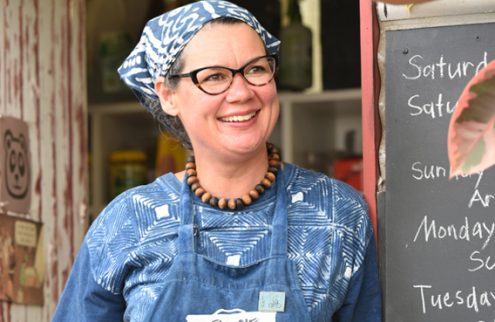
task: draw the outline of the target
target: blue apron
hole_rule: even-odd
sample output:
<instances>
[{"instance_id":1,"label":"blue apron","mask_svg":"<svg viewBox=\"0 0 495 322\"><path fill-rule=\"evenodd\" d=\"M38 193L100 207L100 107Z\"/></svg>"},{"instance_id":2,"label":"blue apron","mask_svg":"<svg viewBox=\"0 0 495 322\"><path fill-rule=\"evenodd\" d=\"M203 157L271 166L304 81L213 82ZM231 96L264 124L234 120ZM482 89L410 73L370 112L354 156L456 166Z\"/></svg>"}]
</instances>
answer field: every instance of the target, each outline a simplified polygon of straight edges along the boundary
<instances>
[{"instance_id":1,"label":"blue apron","mask_svg":"<svg viewBox=\"0 0 495 322\"><path fill-rule=\"evenodd\" d=\"M194 213L193 215L192 195L186 182L182 183L181 202L181 222L178 235L178 251L165 282L162 292L152 310L144 321L148 322L255 322L307 322L311 321L302 293L298 285L298 280L293 263L287 258L287 235L288 229L286 196L282 170L277 177L277 200L272 225L271 249L268 257L246 266L234 266L216 262L195 252Z\"/></svg>"}]
</instances>

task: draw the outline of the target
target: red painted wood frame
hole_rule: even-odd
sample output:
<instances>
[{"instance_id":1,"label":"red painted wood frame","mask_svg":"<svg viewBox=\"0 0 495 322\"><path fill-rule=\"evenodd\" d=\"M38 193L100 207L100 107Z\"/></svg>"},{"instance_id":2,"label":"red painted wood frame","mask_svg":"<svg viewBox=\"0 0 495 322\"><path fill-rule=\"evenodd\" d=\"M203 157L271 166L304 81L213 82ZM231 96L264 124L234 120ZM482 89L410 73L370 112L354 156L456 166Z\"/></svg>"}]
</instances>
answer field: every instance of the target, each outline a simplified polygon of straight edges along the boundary
<instances>
[{"instance_id":1,"label":"red painted wood frame","mask_svg":"<svg viewBox=\"0 0 495 322\"><path fill-rule=\"evenodd\" d=\"M379 29L378 20L376 14L375 3L371 0L360 0L361 44L361 81L362 103L363 163L363 187L365 197L370 209L370 217L375 229L375 237L377 241L378 224L377 211L377 182L379 175L378 152L381 136L381 126L378 109L378 101L380 90L380 80L377 59L377 51L379 36Z\"/></svg>"}]
</instances>

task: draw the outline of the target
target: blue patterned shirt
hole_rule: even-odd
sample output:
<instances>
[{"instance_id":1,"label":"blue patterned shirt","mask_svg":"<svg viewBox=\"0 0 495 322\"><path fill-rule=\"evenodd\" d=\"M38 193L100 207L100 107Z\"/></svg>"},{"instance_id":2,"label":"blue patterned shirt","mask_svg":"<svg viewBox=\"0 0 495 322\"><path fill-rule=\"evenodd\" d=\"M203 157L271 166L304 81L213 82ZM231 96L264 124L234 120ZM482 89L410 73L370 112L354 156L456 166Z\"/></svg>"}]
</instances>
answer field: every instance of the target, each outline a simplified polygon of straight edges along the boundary
<instances>
[{"instance_id":1,"label":"blue patterned shirt","mask_svg":"<svg viewBox=\"0 0 495 322\"><path fill-rule=\"evenodd\" d=\"M176 244L178 233L181 184L171 172L149 184L128 190L112 201L97 218L86 235L57 308L53 322L68 321L72 322L123 321L141 322L160 293L177 251ZM288 258L294 262L305 301L313 321L354 322L381 322L381 307L375 243L366 205L360 193L344 183L286 163L284 174L288 204ZM270 250L270 228L276 197L276 190L273 186L265 192L259 200L242 210L232 211L221 211L204 204L198 199L194 199L195 220L200 232L196 242L196 251L220 262L245 265L266 257Z\"/></svg>"}]
</instances>

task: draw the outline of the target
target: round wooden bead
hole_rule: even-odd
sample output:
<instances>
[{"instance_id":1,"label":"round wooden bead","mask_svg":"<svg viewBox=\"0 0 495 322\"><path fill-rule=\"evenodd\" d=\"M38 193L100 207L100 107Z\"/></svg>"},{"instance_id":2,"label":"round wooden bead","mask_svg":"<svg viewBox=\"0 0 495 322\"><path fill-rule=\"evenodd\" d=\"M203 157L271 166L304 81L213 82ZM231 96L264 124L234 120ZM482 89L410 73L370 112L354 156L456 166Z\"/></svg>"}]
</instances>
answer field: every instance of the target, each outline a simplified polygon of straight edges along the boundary
<instances>
[{"instance_id":1,"label":"round wooden bead","mask_svg":"<svg viewBox=\"0 0 495 322\"><path fill-rule=\"evenodd\" d=\"M227 200L224 198L222 198L218 200L218 206L220 209L224 209L227 205Z\"/></svg>"},{"instance_id":2,"label":"round wooden bead","mask_svg":"<svg viewBox=\"0 0 495 322\"><path fill-rule=\"evenodd\" d=\"M241 198L244 205L246 205L246 206L251 204L252 203L252 199L250 195L248 194L246 194L241 197Z\"/></svg>"},{"instance_id":3,"label":"round wooden bead","mask_svg":"<svg viewBox=\"0 0 495 322\"><path fill-rule=\"evenodd\" d=\"M259 194L263 193L265 189L264 188L261 184L257 184L259 185L256 185L255 189Z\"/></svg>"},{"instance_id":4,"label":"round wooden bead","mask_svg":"<svg viewBox=\"0 0 495 322\"><path fill-rule=\"evenodd\" d=\"M279 160L281 159L279 154L275 153L271 155L270 158L270 159L275 160L281 161Z\"/></svg>"},{"instance_id":5,"label":"round wooden bead","mask_svg":"<svg viewBox=\"0 0 495 322\"><path fill-rule=\"evenodd\" d=\"M269 179L272 182L274 182L276 178L275 174L270 172L267 172L265 176L265 178Z\"/></svg>"},{"instance_id":6,"label":"round wooden bead","mask_svg":"<svg viewBox=\"0 0 495 322\"><path fill-rule=\"evenodd\" d=\"M244 204L241 198L236 198L235 201L236 205L236 209L239 210L240 210L244 208Z\"/></svg>"},{"instance_id":7,"label":"round wooden bead","mask_svg":"<svg viewBox=\"0 0 495 322\"><path fill-rule=\"evenodd\" d=\"M188 177L191 176L196 176L197 174L196 170L191 168L186 170L186 174Z\"/></svg>"},{"instance_id":8,"label":"round wooden bead","mask_svg":"<svg viewBox=\"0 0 495 322\"><path fill-rule=\"evenodd\" d=\"M207 192L205 192L201 197L202 202L206 203L210 203L209 202L212 196L211 193Z\"/></svg>"},{"instance_id":9,"label":"round wooden bead","mask_svg":"<svg viewBox=\"0 0 495 322\"><path fill-rule=\"evenodd\" d=\"M234 210L236 209L236 200L232 198L233 199L229 199L228 201L228 205L229 209Z\"/></svg>"},{"instance_id":10,"label":"round wooden bead","mask_svg":"<svg viewBox=\"0 0 495 322\"><path fill-rule=\"evenodd\" d=\"M196 168L195 163L196 162L187 162L185 166L186 171L188 169L194 169Z\"/></svg>"},{"instance_id":11,"label":"round wooden bead","mask_svg":"<svg viewBox=\"0 0 495 322\"><path fill-rule=\"evenodd\" d=\"M209 201L209 204L213 207L217 207L218 205L219 199L215 197L211 197Z\"/></svg>"},{"instance_id":12,"label":"round wooden bead","mask_svg":"<svg viewBox=\"0 0 495 322\"><path fill-rule=\"evenodd\" d=\"M191 191L195 192L200 186L199 182L197 182L193 183L190 187L191 187Z\"/></svg>"},{"instance_id":13,"label":"round wooden bead","mask_svg":"<svg viewBox=\"0 0 495 322\"><path fill-rule=\"evenodd\" d=\"M278 167L280 163L280 162L281 161L272 159L270 160L269 161L269 166L272 167Z\"/></svg>"},{"instance_id":14,"label":"round wooden bead","mask_svg":"<svg viewBox=\"0 0 495 322\"><path fill-rule=\"evenodd\" d=\"M261 181L261 183L263 186L263 187L267 188L271 187L272 183L271 181L265 178Z\"/></svg>"},{"instance_id":15,"label":"round wooden bead","mask_svg":"<svg viewBox=\"0 0 495 322\"><path fill-rule=\"evenodd\" d=\"M194 191L196 192L194 192L196 196L201 197L206 191L203 189L205 188L199 187Z\"/></svg>"},{"instance_id":16,"label":"round wooden bead","mask_svg":"<svg viewBox=\"0 0 495 322\"><path fill-rule=\"evenodd\" d=\"M199 178L198 180L197 176L191 176L187 178L187 181L186 181L189 186L190 186L194 183L198 183L199 182Z\"/></svg>"},{"instance_id":17,"label":"round wooden bead","mask_svg":"<svg viewBox=\"0 0 495 322\"><path fill-rule=\"evenodd\" d=\"M253 199L255 200L259 198L260 194L257 190L253 189L254 190L249 191L249 196Z\"/></svg>"},{"instance_id":18,"label":"round wooden bead","mask_svg":"<svg viewBox=\"0 0 495 322\"><path fill-rule=\"evenodd\" d=\"M278 173L278 168L274 167L269 167L268 169L268 173L269 172L276 174Z\"/></svg>"}]
</instances>

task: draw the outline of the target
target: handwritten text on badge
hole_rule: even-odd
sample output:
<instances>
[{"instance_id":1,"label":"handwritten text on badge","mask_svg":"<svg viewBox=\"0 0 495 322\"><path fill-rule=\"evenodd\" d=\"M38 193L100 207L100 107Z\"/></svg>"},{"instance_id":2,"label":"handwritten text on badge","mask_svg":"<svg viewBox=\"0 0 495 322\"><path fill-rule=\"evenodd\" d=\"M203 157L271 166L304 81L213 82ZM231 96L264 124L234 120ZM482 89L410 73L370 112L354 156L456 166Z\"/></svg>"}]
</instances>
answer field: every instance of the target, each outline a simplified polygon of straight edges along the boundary
<instances>
[{"instance_id":1,"label":"handwritten text on badge","mask_svg":"<svg viewBox=\"0 0 495 322\"><path fill-rule=\"evenodd\" d=\"M210 315L190 315L186 316L186 321L189 322L276 322L276 312L247 312L239 309L229 310L224 310L222 309Z\"/></svg>"},{"instance_id":2,"label":"handwritten text on badge","mask_svg":"<svg viewBox=\"0 0 495 322\"><path fill-rule=\"evenodd\" d=\"M259 304L258 309L263 312L283 312L285 308L285 292L277 292L265 291L261 291L259 297Z\"/></svg>"}]
</instances>

